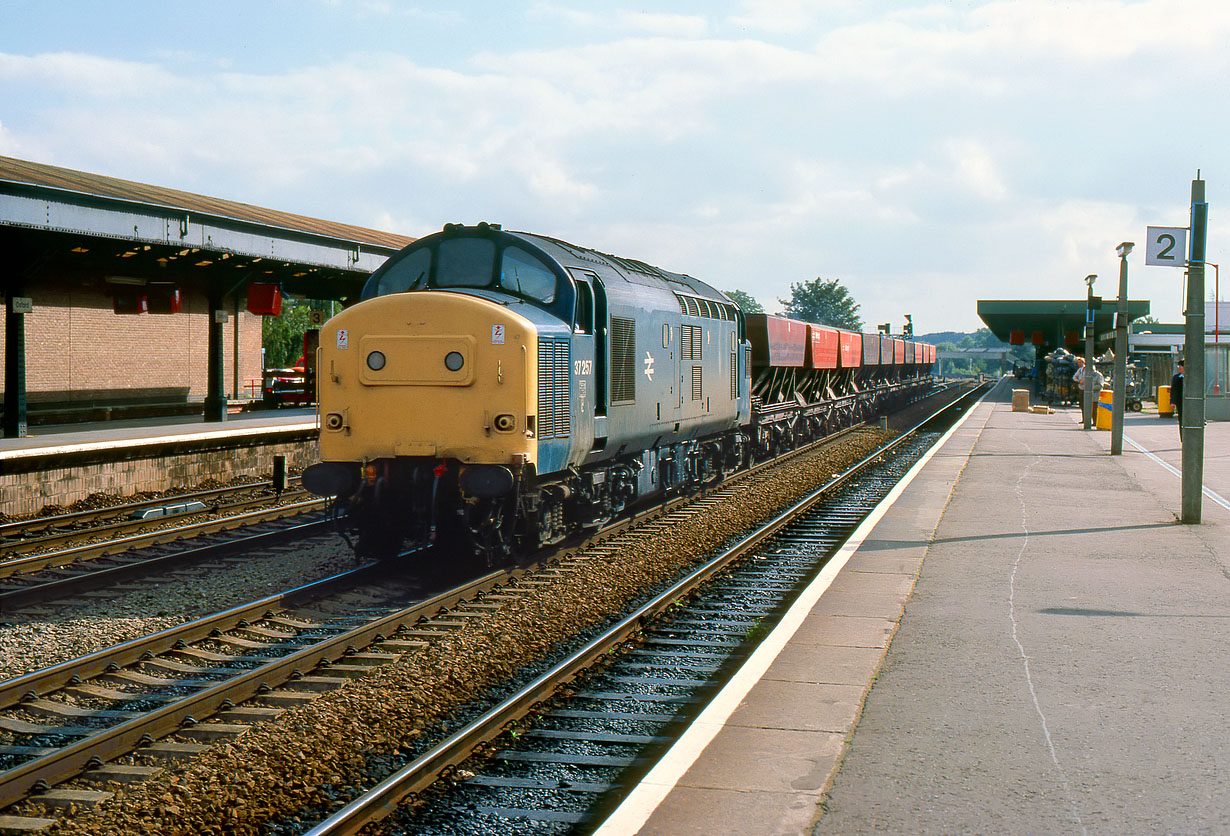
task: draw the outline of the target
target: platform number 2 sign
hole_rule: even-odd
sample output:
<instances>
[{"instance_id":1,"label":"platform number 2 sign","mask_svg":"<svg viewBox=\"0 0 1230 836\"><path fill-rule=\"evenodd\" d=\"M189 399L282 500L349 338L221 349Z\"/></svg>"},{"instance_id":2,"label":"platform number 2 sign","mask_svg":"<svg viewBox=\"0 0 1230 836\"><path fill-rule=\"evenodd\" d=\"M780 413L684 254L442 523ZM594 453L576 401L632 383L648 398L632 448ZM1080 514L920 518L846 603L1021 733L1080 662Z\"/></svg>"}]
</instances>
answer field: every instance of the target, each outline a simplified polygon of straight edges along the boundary
<instances>
[{"instance_id":1,"label":"platform number 2 sign","mask_svg":"<svg viewBox=\"0 0 1230 836\"><path fill-rule=\"evenodd\" d=\"M1146 265L1181 267L1187 267L1187 228L1147 227Z\"/></svg>"}]
</instances>

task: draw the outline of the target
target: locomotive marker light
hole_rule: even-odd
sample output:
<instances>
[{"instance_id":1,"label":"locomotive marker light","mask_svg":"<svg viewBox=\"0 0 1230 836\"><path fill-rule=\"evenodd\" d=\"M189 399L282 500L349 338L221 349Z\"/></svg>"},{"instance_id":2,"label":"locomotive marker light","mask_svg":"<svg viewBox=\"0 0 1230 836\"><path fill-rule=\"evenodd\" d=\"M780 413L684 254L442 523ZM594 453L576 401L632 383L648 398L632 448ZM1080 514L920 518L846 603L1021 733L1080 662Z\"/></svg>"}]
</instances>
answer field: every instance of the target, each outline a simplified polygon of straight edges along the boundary
<instances>
[{"instance_id":1,"label":"locomotive marker light","mask_svg":"<svg viewBox=\"0 0 1230 836\"><path fill-rule=\"evenodd\" d=\"M1127 299L1128 269L1127 259L1134 247L1133 242L1122 242L1116 249L1120 262L1119 298L1115 322L1115 357L1113 371L1112 418L1110 455L1122 455L1123 427L1126 387L1127 323L1128 304Z\"/></svg>"},{"instance_id":2,"label":"locomotive marker light","mask_svg":"<svg viewBox=\"0 0 1230 836\"><path fill-rule=\"evenodd\" d=\"M464 364L464 357L460 352L452 351L445 356L444 363L447 369L455 372L460 370Z\"/></svg>"},{"instance_id":3,"label":"locomotive marker light","mask_svg":"<svg viewBox=\"0 0 1230 836\"><path fill-rule=\"evenodd\" d=\"M380 371L386 366L386 357L381 351L372 351L367 357L366 361L369 368L374 371Z\"/></svg>"}]
</instances>

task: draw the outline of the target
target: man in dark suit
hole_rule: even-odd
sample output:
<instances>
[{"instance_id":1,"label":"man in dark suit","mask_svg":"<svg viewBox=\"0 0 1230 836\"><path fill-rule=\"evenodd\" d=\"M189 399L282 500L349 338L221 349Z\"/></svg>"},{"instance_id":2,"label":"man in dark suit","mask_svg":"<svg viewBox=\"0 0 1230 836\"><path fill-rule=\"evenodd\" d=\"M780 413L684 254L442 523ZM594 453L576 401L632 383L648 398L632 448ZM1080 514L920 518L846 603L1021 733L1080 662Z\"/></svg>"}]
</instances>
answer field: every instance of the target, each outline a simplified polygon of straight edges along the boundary
<instances>
[{"instance_id":1,"label":"man in dark suit","mask_svg":"<svg viewBox=\"0 0 1230 836\"><path fill-rule=\"evenodd\" d=\"M1180 439L1182 436L1182 423L1181 419L1184 377L1184 365L1183 360L1179 359L1177 363L1177 371L1172 377L1170 394L1172 403L1179 426Z\"/></svg>"}]
</instances>

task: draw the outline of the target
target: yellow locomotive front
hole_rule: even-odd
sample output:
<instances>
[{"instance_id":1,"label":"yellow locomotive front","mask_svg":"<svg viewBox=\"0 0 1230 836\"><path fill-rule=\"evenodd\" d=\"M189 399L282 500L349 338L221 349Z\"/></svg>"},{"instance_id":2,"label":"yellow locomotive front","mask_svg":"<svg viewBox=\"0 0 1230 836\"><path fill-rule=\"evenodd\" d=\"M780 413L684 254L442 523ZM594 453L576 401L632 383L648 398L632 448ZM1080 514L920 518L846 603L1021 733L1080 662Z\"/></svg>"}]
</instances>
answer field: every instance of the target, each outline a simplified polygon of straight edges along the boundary
<instances>
[{"instance_id":1,"label":"yellow locomotive front","mask_svg":"<svg viewBox=\"0 0 1230 836\"><path fill-rule=\"evenodd\" d=\"M309 468L303 483L314 492L342 497L360 532L359 552L382 557L394 554L406 538L434 543L461 531L489 555L509 552L519 484L528 464L532 467L537 449L533 431L536 385L537 329L529 320L496 301L465 293L426 290L373 297L331 318L321 330L317 369L321 464Z\"/></svg>"},{"instance_id":2,"label":"yellow locomotive front","mask_svg":"<svg viewBox=\"0 0 1230 836\"><path fill-rule=\"evenodd\" d=\"M332 318L322 330L318 372L321 460L328 462L366 462L395 457L426 457L505 465L532 460L534 445L526 432L534 382L530 354L536 355L536 329L529 321L494 302L464 294L424 291L373 298Z\"/></svg>"}]
</instances>

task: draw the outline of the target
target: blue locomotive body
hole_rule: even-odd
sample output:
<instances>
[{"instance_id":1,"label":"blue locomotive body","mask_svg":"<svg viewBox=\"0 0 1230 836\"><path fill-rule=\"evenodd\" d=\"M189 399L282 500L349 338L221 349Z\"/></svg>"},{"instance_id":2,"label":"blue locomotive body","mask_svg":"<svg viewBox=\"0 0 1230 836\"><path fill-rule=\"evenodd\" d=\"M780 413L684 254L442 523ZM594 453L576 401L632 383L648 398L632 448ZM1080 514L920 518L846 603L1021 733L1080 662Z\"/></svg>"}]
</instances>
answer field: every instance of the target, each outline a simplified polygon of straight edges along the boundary
<instances>
[{"instance_id":1,"label":"blue locomotive body","mask_svg":"<svg viewBox=\"0 0 1230 836\"><path fill-rule=\"evenodd\" d=\"M321 494L363 499L365 521L393 532L375 539L386 553L417 533L459 528L491 560L560 539L579 528L595 526L639 501L666 493L699 489L758 457L831 429L826 402L841 403L849 420L867 415L877 401L867 393L901 389L899 370L883 376L872 367L853 373L864 357L859 336L775 318L756 320L762 353L757 358L743 313L723 293L689 276L539 236L482 224L474 227L451 225L410 245L371 275L360 303L337 315L322 328L318 362L322 463L305 472L304 485Z\"/></svg>"}]
</instances>

